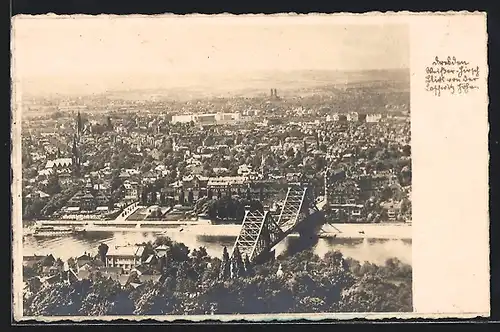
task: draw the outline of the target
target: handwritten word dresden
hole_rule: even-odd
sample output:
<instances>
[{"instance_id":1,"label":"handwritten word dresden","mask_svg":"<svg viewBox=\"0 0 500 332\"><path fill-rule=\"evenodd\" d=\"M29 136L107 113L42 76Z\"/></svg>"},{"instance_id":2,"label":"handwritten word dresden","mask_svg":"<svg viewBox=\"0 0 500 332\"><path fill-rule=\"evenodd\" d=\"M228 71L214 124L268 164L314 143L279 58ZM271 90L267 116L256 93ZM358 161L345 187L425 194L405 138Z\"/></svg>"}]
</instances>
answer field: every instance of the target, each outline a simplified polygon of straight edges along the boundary
<instances>
[{"instance_id":1,"label":"handwritten word dresden","mask_svg":"<svg viewBox=\"0 0 500 332\"><path fill-rule=\"evenodd\" d=\"M457 60L455 56L452 57L448 56L446 60L440 60L438 56L436 56L434 61L432 64L433 66L440 65L450 66L453 65L467 65L470 63L466 61L461 61Z\"/></svg>"},{"instance_id":2,"label":"handwritten word dresden","mask_svg":"<svg viewBox=\"0 0 500 332\"><path fill-rule=\"evenodd\" d=\"M460 60L455 57L448 57L444 60L441 60L436 56L432 64L425 69L425 77L426 91L432 92L436 96L441 96L443 92L448 92L452 95L461 95L469 93L470 91L479 89L477 82L480 77L480 71L478 66L471 66L469 62Z\"/></svg>"}]
</instances>

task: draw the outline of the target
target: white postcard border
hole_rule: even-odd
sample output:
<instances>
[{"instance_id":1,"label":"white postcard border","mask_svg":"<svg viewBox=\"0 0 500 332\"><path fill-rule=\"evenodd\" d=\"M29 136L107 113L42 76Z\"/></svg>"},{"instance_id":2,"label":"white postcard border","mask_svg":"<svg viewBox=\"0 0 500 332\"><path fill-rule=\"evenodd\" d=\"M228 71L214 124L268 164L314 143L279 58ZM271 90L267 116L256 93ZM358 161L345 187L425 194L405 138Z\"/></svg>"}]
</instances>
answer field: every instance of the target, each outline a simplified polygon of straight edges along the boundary
<instances>
[{"instance_id":1,"label":"white postcard border","mask_svg":"<svg viewBox=\"0 0 500 332\"><path fill-rule=\"evenodd\" d=\"M189 320L247 320L258 321L307 319L311 320L364 318L369 319L398 318L447 318L452 317L471 318L489 315L489 279L488 156L486 15L481 13L385 13L318 15L314 14L304 15L289 14L275 15L271 18L264 15L219 15L215 24L265 21L270 24L280 24L284 22L300 24L409 24L411 32L411 92L413 183L413 289L414 313L358 313L251 315L179 316L76 317L35 317L37 321L66 321L100 320L105 321L118 319L139 320L150 318L158 321ZM446 96L438 98L425 91L423 84L426 66L437 56L453 55L478 64L482 71L480 90L464 96ZM13 260L14 314L15 320L30 320L34 317L22 317L22 274L21 175L19 171L21 162L20 139L21 114L19 110L13 113L12 150L13 180L12 184L13 200L12 216L13 224ZM191 19L210 20L214 18L206 15L174 17L182 24ZM13 104L15 108L22 93L14 79L13 86ZM455 201L452 205L436 204L435 200L447 201L442 196L452 197ZM465 158L460 147L465 146L470 149L471 158ZM457 179L474 173L473 179L457 183ZM77 15L78 19L99 19L106 16L85 17ZM131 15L136 19L152 19L148 16ZM437 197L436 183L440 181L440 193ZM462 197L455 192L468 193L468 197ZM453 126L442 123L450 118Z\"/></svg>"}]
</instances>

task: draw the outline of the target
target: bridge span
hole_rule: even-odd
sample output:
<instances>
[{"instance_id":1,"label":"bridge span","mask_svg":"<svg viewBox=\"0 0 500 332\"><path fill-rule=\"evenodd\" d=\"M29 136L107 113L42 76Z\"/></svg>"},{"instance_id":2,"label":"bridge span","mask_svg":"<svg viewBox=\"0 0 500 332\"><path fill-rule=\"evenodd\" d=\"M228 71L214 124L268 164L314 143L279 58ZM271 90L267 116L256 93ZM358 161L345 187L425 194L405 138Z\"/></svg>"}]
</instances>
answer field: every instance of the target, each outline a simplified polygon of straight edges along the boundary
<instances>
[{"instance_id":1,"label":"bridge span","mask_svg":"<svg viewBox=\"0 0 500 332\"><path fill-rule=\"evenodd\" d=\"M237 248L242 257L247 256L250 262L259 263L266 261L272 253L274 247L292 233L306 234L312 232L317 233L324 223L323 202L316 203L312 189L308 186L303 186L299 184L291 184L288 189L286 196L280 209L276 212L268 211L246 211L246 213L238 236L231 252L230 256L232 259Z\"/></svg>"}]
</instances>

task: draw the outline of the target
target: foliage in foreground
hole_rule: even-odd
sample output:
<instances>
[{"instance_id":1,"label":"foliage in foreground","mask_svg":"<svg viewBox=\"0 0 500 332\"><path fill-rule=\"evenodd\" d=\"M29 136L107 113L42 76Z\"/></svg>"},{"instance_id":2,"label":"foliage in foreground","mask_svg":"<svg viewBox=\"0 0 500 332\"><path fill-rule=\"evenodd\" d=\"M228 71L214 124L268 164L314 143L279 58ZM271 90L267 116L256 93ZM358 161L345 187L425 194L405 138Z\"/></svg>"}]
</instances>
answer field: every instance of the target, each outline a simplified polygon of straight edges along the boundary
<instances>
[{"instance_id":1,"label":"foliage in foreground","mask_svg":"<svg viewBox=\"0 0 500 332\"><path fill-rule=\"evenodd\" d=\"M98 274L92 275L91 279L71 283L61 282L50 285L41 285L30 293L24 293L24 314L28 316L41 315L84 315L88 316L109 315L219 314L250 313L390 312L408 312L412 310L412 268L396 259L389 259L383 267L366 262L362 264L355 260L343 258L341 252L333 251L321 258L310 251L303 251L291 257L281 258L263 265L253 267L236 278L221 280L219 276L221 260L208 256L203 248L193 250L188 256L187 251L178 251L164 271L159 283L147 282L139 286L132 283L122 286L117 282ZM172 247L179 245L168 240ZM281 266L282 273L277 273Z\"/></svg>"}]
</instances>

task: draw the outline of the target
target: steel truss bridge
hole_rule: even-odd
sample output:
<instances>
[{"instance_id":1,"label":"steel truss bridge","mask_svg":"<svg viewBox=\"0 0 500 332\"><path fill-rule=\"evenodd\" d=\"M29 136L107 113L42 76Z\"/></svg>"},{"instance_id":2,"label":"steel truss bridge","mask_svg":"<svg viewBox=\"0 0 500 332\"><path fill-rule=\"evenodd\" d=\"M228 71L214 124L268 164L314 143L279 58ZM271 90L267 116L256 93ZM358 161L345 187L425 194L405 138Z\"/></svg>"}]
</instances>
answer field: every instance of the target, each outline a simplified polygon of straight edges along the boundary
<instances>
[{"instance_id":1,"label":"steel truss bridge","mask_svg":"<svg viewBox=\"0 0 500 332\"><path fill-rule=\"evenodd\" d=\"M246 211L241 228L240 233L236 240L230 255L231 260L233 258L235 250L237 247L243 258L247 256L251 263L261 263L269 259L274 247L283 240L290 234L294 232L301 232L314 230L316 226L323 222L322 212L316 204L313 191L311 187L298 184L291 184L288 188L286 196L280 209L274 212L268 211L261 212L257 211Z\"/></svg>"}]
</instances>

